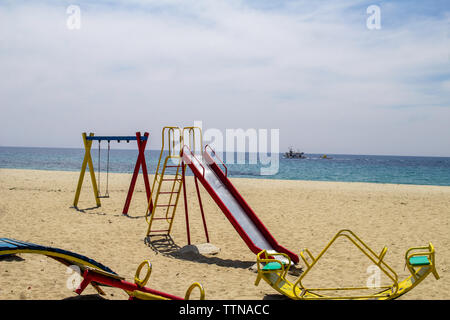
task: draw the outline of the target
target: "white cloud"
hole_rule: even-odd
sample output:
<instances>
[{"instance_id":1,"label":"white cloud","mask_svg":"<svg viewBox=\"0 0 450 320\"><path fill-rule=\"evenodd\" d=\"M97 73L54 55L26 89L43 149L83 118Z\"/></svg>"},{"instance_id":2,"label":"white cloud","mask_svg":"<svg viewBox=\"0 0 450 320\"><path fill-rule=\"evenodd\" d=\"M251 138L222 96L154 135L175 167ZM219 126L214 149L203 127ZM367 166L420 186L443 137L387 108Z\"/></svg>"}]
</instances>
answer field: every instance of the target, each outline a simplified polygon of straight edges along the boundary
<instances>
[{"instance_id":1,"label":"white cloud","mask_svg":"<svg viewBox=\"0 0 450 320\"><path fill-rule=\"evenodd\" d=\"M450 137L450 126L446 125L450 117L449 91L445 72L449 73L449 52L446 31L447 21L435 17L388 26L382 23L382 30L370 31L365 27L366 11L354 9L362 1L324 2L290 1L277 9L257 9L241 1L178 1L118 1L111 5L106 2L94 4L80 1L82 23L79 32L66 29L66 5L34 4L0 6L0 71L0 103L3 116L0 122L0 145L79 146L79 132L92 130L101 134L129 134L139 130L149 130L155 137L151 143L156 146L162 126L170 124L191 124L195 120L202 120L205 127L230 128L280 128L281 149L293 144L308 152L346 153L450 155L450 139L436 139L437 135Z\"/></svg>"}]
</instances>

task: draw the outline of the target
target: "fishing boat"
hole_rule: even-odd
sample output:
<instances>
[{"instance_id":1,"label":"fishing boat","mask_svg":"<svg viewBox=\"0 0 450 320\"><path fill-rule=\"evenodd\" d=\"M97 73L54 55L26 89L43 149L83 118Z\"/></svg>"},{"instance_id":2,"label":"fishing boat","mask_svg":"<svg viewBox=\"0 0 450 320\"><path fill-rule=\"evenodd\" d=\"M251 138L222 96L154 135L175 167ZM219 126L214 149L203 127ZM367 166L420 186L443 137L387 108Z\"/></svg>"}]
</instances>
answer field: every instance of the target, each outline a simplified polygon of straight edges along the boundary
<instances>
[{"instance_id":1,"label":"fishing boat","mask_svg":"<svg viewBox=\"0 0 450 320\"><path fill-rule=\"evenodd\" d=\"M306 159L306 155L305 157L304 152L296 151L293 150L293 147L289 147L289 151L287 152L285 152L284 157L290 159Z\"/></svg>"}]
</instances>

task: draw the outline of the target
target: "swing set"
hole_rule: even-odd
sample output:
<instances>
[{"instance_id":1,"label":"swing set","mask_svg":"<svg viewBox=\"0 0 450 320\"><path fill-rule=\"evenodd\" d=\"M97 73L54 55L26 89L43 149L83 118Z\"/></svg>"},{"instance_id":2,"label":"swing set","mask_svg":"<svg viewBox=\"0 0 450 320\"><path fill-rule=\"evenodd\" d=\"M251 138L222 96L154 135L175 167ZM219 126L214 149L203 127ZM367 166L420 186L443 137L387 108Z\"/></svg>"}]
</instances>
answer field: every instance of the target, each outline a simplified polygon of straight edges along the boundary
<instances>
[{"instance_id":1,"label":"swing set","mask_svg":"<svg viewBox=\"0 0 450 320\"><path fill-rule=\"evenodd\" d=\"M138 155L129 188L127 196L122 213L127 216L138 175L141 167L146 191L147 201L152 208L151 191L149 181L144 151L148 140L149 133L145 131L144 135L137 131L135 136L95 136L93 132L88 135L84 132L82 135L85 151L85 153L79 177L73 205L76 208L78 208L78 203L86 169L88 166L96 204L97 208L101 206L101 198L109 198L109 183L110 161L110 145L111 141L117 141L119 144L122 140L128 143L131 141L137 141ZM106 179L106 187L103 195L100 188L101 166L101 141L107 141ZM98 141L98 152L97 179L96 177L91 154L92 145L94 141Z\"/></svg>"}]
</instances>

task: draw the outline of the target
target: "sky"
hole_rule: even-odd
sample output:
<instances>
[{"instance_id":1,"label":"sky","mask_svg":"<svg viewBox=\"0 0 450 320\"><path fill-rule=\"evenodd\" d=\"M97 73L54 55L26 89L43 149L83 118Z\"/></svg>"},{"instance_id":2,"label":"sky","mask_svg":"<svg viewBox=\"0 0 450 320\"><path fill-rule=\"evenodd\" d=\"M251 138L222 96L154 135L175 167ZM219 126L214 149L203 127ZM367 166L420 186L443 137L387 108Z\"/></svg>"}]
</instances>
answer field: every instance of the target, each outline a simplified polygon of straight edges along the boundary
<instances>
[{"instance_id":1,"label":"sky","mask_svg":"<svg viewBox=\"0 0 450 320\"><path fill-rule=\"evenodd\" d=\"M291 146L308 153L450 156L450 3L446 1L398 1L208 0L11 1L0 1L0 146L82 147L81 132L94 132L98 135L132 135L137 131L150 131L150 148L159 149L163 125L188 126L202 120L203 129L227 130L232 129L279 130L279 147L281 152ZM368 29L367 22L371 15L366 9L373 4L380 8L380 29ZM66 11L71 4L80 7L80 29L72 29L67 26L73 12Z\"/></svg>"}]
</instances>

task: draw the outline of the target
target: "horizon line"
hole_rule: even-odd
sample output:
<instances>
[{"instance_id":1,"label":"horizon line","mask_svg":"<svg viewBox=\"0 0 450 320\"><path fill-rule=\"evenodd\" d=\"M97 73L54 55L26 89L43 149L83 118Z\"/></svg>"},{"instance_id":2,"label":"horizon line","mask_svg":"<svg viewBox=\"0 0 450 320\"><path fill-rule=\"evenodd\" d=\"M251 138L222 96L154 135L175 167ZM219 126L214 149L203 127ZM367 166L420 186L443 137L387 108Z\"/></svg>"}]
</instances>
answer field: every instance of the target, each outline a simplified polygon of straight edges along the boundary
<instances>
[{"instance_id":1,"label":"horizon line","mask_svg":"<svg viewBox=\"0 0 450 320\"><path fill-rule=\"evenodd\" d=\"M355 153L330 153L324 152L326 153L320 152L304 152L305 155L346 155L369 156L381 156L404 157L418 157L441 158L450 158L450 155L445 156L441 155L412 155L390 154L377 154ZM12 146L0 145L0 148L24 148L47 149L74 149L85 150L81 147L56 147L34 146ZM251 153L247 151L243 152L237 151L217 150L214 150L217 152L221 152L228 153L226 152L241 153ZM133 148L119 148L118 150L136 150ZM161 149L146 149L146 151L161 151ZM274 153L283 154L286 152L275 152ZM106 150L106 148L101 148L102 150ZM255 152L258 154L260 152Z\"/></svg>"}]
</instances>

